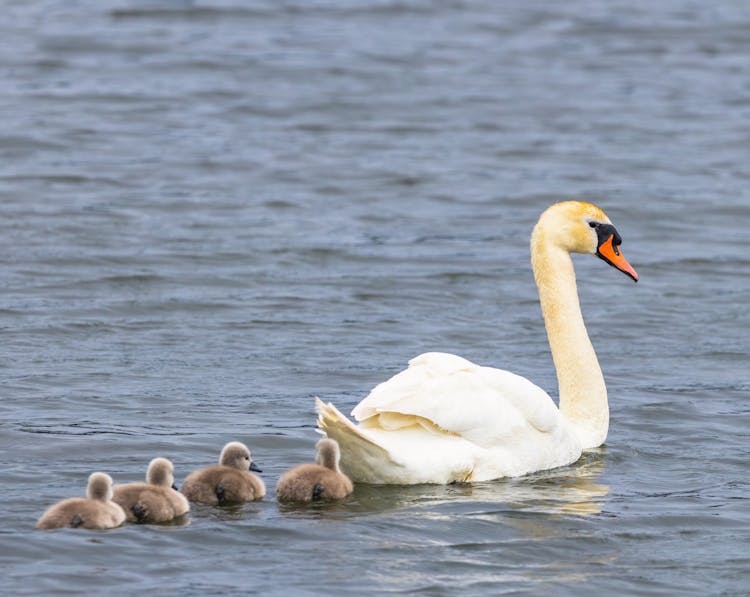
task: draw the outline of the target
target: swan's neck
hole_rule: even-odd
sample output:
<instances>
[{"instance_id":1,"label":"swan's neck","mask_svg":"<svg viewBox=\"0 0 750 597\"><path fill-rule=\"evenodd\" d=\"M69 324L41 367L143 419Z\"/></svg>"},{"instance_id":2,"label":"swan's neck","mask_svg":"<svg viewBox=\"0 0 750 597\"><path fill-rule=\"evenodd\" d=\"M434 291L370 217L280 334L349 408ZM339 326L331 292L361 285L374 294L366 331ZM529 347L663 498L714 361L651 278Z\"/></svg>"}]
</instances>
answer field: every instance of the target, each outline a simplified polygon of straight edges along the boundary
<instances>
[{"instance_id":1,"label":"swan's neck","mask_svg":"<svg viewBox=\"0 0 750 597\"><path fill-rule=\"evenodd\" d=\"M609 422L609 412L606 388L600 366L586 330L579 302L573 265L569 252L549 241L542 230L536 229L532 239L532 264L540 298L541 307L558 380L560 412L579 434L583 449L599 446L606 440Z\"/></svg>"}]
</instances>

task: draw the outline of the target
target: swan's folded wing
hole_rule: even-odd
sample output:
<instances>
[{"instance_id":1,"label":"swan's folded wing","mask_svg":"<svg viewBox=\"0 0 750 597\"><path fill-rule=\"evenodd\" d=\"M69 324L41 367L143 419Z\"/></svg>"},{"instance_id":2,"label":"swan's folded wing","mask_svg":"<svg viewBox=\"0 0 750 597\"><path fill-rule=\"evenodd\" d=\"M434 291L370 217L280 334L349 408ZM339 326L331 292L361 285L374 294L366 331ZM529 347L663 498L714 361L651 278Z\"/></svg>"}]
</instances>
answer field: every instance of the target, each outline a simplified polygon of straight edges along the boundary
<instances>
[{"instance_id":1,"label":"swan's folded wing","mask_svg":"<svg viewBox=\"0 0 750 597\"><path fill-rule=\"evenodd\" d=\"M540 388L525 378L503 370L478 366L458 356L442 353L425 353L410 361L408 368L375 388L351 413L360 422L379 415L383 422L399 421L399 417L391 414L414 416L430 422L441 430L459 435L480 445L495 445L500 438L506 439L531 427L542 432L552 432L559 424L559 412L550 397Z\"/></svg>"},{"instance_id":2,"label":"swan's folded wing","mask_svg":"<svg viewBox=\"0 0 750 597\"><path fill-rule=\"evenodd\" d=\"M397 407L403 403L412 401L419 398L434 385L435 381L461 371L478 371L480 367L467 360L452 354L432 352L422 354L409 361L409 367L388 380L376 386L365 399L360 402L352 411L352 415L356 420L361 421L378 414L379 412L398 411Z\"/></svg>"}]
</instances>

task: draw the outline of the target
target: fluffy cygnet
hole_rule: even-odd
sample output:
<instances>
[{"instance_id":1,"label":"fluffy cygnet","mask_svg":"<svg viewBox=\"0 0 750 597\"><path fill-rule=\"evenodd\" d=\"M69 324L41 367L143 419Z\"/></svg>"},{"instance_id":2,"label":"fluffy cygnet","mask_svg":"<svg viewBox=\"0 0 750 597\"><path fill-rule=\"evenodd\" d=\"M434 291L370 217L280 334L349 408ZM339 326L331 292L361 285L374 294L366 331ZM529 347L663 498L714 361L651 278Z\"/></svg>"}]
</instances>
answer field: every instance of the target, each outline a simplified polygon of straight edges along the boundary
<instances>
[{"instance_id":1,"label":"fluffy cygnet","mask_svg":"<svg viewBox=\"0 0 750 597\"><path fill-rule=\"evenodd\" d=\"M155 458L149 464L146 476L146 483L140 482L115 485L113 489L114 493L113 501L120 505L125 512L128 522L153 523L166 522L185 514L189 511L189 504L185 496L178 492L174 486L174 468L172 462L164 458Z\"/></svg>"},{"instance_id":2,"label":"fluffy cygnet","mask_svg":"<svg viewBox=\"0 0 750 597\"><path fill-rule=\"evenodd\" d=\"M319 500L332 500L344 498L353 492L353 486L351 481L339 468L340 452L338 444L334 439L321 439L316 446L317 451L316 464L305 464L294 467L283 474L277 485L277 496L280 501L294 501L307 502Z\"/></svg>"},{"instance_id":3,"label":"fluffy cygnet","mask_svg":"<svg viewBox=\"0 0 750 597\"><path fill-rule=\"evenodd\" d=\"M198 470L188 475L181 489L182 492L190 501L213 505L221 505L246 502L262 498L266 494L266 489L262 479L249 471L263 472L253 463L248 447L239 442L230 442L223 447L218 465Z\"/></svg>"},{"instance_id":4,"label":"fluffy cygnet","mask_svg":"<svg viewBox=\"0 0 750 597\"><path fill-rule=\"evenodd\" d=\"M47 509L37 523L35 528L42 529L71 528L102 529L108 529L120 526L125 520L126 516L122 508L112 501L112 479L108 474L96 472L89 476L87 490L87 498L69 498L61 501Z\"/></svg>"}]
</instances>

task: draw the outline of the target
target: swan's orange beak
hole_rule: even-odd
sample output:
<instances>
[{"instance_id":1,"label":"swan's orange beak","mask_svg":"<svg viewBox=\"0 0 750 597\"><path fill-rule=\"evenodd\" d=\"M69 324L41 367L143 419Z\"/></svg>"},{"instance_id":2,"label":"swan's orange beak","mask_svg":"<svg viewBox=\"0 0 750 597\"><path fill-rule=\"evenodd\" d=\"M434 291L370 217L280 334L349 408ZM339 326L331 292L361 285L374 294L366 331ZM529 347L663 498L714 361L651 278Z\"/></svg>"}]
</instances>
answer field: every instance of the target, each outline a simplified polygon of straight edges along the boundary
<instances>
[{"instance_id":1,"label":"swan's orange beak","mask_svg":"<svg viewBox=\"0 0 750 597\"><path fill-rule=\"evenodd\" d=\"M635 270L624 257L619 249L619 236L615 232L609 236L598 246L596 255L614 267L630 276L636 283L640 277Z\"/></svg>"}]
</instances>

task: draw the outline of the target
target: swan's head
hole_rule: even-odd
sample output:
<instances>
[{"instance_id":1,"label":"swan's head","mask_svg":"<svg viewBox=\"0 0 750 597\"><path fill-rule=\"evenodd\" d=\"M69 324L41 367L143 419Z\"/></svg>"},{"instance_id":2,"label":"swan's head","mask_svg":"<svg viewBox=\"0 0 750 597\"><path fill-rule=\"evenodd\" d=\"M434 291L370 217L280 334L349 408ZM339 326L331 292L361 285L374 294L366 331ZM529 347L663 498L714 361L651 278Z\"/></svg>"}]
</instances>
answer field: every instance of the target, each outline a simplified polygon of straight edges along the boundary
<instances>
[{"instance_id":1,"label":"swan's head","mask_svg":"<svg viewBox=\"0 0 750 597\"><path fill-rule=\"evenodd\" d=\"M335 439L325 438L318 441L316 445L317 454L316 455L316 463L332 470L338 470L340 458L340 450L338 444Z\"/></svg>"},{"instance_id":2,"label":"swan's head","mask_svg":"<svg viewBox=\"0 0 750 597\"><path fill-rule=\"evenodd\" d=\"M638 274L623 256L619 247L623 240L606 214L598 207L589 203L577 201L566 201L552 205L541 215L532 235L532 243L537 242L542 238L569 252L594 254L607 263L630 276L634 281L638 282Z\"/></svg>"},{"instance_id":3,"label":"swan's head","mask_svg":"<svg viewBox=\"0 0 750 597\"><path fill-rule=\"evenodd\" d=\"M219 461L221 465L227 466L245 471L249 470L257 472L262 472L252 460L251 453L247 446L240 442L231 442L226 444L222 450Z\"/></svg>"},{"instance_id":4,"label":"swan's head","mask_svg":"<svg viewBox=\"0 0 750 597\"><path fill-rule=\"evenodd\" d=\"M113 488L112 490L113 480L109 475L99 472L95 472L90 475L88 479L87 492L87 497L90 499L104 501L110 501L113 496Z\"/></svg>"},{"instance_id":5,"label":"swan's head","mask_svg":"<svg viewBox=\"0 0 750 597\"><path fill-rule=\"evenodd\" d=\"M176 489L174 482L174 468L172 462L165 458L154 458L149 464L147 471L146 479L149 484L159 485Z\"/></svg>"}]
</instances>

